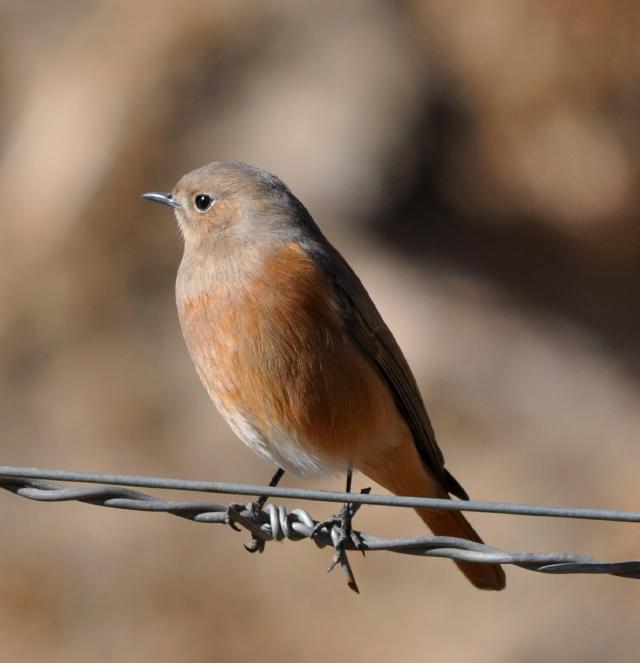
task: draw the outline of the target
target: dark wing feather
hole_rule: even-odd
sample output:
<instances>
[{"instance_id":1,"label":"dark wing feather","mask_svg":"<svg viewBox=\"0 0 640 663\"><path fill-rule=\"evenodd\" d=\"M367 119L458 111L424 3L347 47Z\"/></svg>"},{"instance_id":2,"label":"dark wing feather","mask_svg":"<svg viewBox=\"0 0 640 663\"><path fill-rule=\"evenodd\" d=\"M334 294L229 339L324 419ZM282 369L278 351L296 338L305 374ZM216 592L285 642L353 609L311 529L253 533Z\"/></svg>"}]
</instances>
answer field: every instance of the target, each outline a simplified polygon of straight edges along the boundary
<instances>
[{"instance_id":1,"label":"dark wing feather","mask_svg":"<svg viewBox=\"0 0 640 663\"><path fill-rule=\"evenodd\" d=\"M441 481L447 491L462 499L469 499L467 493L457 481L444 467L444 457L436 441L434 432L418 387L411 370L400 348L359 279L334 248L329 259L330 269L334 288L340 302L342 315L349 321L348 330L355 342L382 377L391 390L398 408L408 423L421 459L426 465Z\"/></svg>"}]
</instances>

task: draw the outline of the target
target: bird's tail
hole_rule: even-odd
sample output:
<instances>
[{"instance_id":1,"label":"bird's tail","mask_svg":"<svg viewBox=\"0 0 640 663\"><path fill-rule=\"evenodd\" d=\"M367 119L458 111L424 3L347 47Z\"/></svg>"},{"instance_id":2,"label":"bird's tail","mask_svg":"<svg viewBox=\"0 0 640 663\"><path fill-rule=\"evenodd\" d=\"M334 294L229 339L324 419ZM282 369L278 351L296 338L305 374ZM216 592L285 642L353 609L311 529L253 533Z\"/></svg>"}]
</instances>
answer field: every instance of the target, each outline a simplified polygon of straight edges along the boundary
<instances>
[{"instance_id":1,"label":"bird's tail","mask_svg":"<svg viewBox=\"0 0 640 663\"><path fill-rule=\"evenodd\" d=\"M482 540L461 512L455 511L439 511L427 509L416 509L417 513L433 532L437 536L445 536L462 538L483 544ZM501 566L496 564L487 564L459 561L455 561L456 565L475 587L485 590L503 590L506 585L506 576Z\"/></svg>"},{"instance_id":2,"label":"bird's tail","mask_svg":"<svg viewBox=\"0 0 640 663\"><path fill-rule=\"evenodd\" d=\"M395 494L423 497L449 498L448 492L436 477L428 471L419 458L411 437L407 437L407 441L393 449L393 457L380 455L367 458L360 469L368 476ZM418 514L436 536L445 536L463 538L482 544L482 540L461 512L426 509L416 509ZM456 565L476 588L488 590L502 590L506 584L505 574L500 565L468 562L464 561L455 561Z\"/></svg>"}]
</instances>

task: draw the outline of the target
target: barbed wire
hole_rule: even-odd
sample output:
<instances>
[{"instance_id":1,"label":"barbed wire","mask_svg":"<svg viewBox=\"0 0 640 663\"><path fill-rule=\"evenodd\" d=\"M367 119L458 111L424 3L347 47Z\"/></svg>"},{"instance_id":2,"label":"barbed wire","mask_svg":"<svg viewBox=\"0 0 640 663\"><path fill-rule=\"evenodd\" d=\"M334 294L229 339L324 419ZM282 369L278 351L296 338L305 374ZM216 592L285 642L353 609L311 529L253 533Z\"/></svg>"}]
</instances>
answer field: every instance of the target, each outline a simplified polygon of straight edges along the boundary
<instances>
[{"instance_id":1,"label":"barbed wire","mask_svg":"<svg viewBox=\"0 0 640 663\"><path fill-rule=\"evenodd\" d=\"M267 542L272 541L311 539L319 548L330 546L337 549L329 569L340 563L350 586L357 591L357 585L345 551L359 550L363 552L386 551L428 557L443 557L465 562L515 565L526 570L552 574L597 573L640 579L640 560L607 563L581 554L556 553L511 552L456 537L428 536L397 538L384 538L356 531L345 542L338 524L328 520L324 525L313 519L304 509L296 508L289 512L281 505L269 504L262 510L257 510L251 505L230 504L223 505L205 501L183 501L163 499L131 488L136 487L299 499L316 501L352 503L352 514L363 504L497 513L544 517L557 517L630 522L640 522L640 512L615 510L573 508L509 503L461 501L368 494L368 489L360 493L350 493L215 482L192 481L154 477L90 473L34 468L0 466L0 488L25 498L42 502L76 501L112 508L152 512L162 512L197 522L227 524L236 529L244 528L252 535L251 543L245 547L251 552L262 552ZM63 487L49 480L104 485L85 487Z\"/></svg>"}]
</instances>

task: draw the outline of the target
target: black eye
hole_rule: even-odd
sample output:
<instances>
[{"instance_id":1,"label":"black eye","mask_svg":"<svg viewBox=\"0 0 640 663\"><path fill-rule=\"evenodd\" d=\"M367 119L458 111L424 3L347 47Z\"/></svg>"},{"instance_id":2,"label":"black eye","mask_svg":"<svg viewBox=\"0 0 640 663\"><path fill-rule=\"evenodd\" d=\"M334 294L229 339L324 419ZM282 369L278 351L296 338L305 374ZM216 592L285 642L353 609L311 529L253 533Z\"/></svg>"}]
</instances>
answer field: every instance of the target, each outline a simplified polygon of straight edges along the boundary
<instances>
[{"instance_id":1,"label":"black eye","mask_svg":"<svg viewBox=\"0 0 640 663\"><path fill-rule=\"evenodd\" d=\"M194 200L196 208L202 212L207 211L211 206L213 202L213 198L206 194L197 194Z\"/></svg>"}]
</instances>

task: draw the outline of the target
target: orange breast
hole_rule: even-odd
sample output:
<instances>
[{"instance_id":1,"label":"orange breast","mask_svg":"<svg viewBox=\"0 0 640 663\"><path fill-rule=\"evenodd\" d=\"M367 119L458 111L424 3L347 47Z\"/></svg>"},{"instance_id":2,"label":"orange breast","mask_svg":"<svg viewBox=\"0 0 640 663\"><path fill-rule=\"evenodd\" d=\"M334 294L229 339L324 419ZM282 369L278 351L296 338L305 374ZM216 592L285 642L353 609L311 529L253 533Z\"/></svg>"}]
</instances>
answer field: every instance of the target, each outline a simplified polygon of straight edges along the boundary
<instances>
[{"instance_id":1,"label":"orange breast","mask_svg":"<svg viewBox=\"0 0 640 663\"><path fill-rule=\"evenodd\" d=\"M219 408L230 420L238 414L247 419L279 456L284 457L286 450L275 448L284 444L296 445L332 465L353 463L361 455L363 446L372 443L390 417L398 417L389 393L374 370L350 341L324 276L298 244L290 243L272 254L243 286L231 289L222 287L183 301L179 306L184 335L200 377Z\"/></svg>"}]
</instances>

